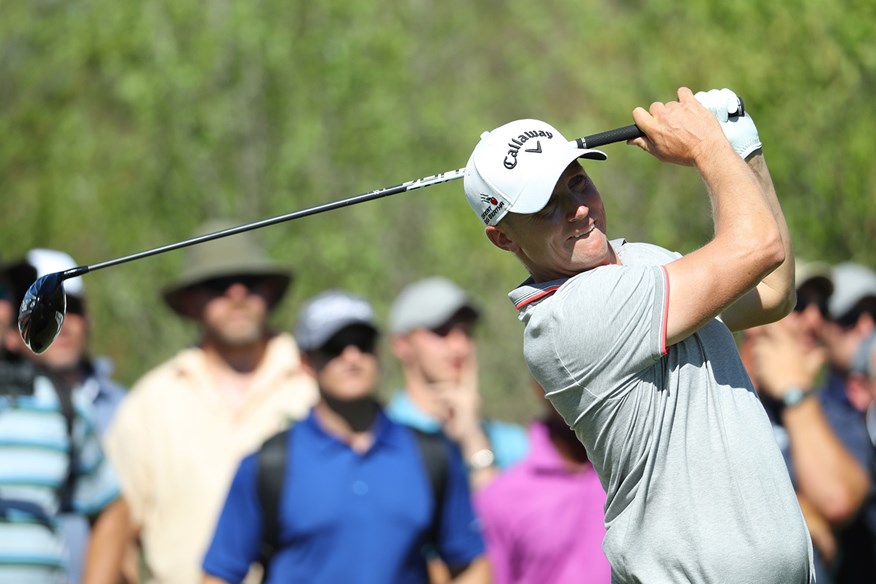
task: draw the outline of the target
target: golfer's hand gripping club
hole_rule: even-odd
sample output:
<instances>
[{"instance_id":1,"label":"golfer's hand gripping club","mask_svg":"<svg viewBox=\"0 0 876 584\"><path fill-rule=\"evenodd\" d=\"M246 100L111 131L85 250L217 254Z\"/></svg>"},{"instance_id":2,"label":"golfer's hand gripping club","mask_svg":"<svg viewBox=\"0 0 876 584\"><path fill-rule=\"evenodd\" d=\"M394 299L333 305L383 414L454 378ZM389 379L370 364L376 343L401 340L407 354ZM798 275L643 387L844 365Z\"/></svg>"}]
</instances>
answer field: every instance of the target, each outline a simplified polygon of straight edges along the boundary
<instances>
[{"instance_id":1,"label":"golfer's hand gripping club","mask_svg":"<svg viewBox=\"0 0 876 584\"><path fill-rule=\"evenodd\" d=\"M740 124L737 130L734 126L743 117L749 121L751 128L755 126L745 111L743 100L734 93L728 89L705 92L698 92L695 96L697 100L713 113L721 124L722 128L736 151L744 158L761 145L754 129L754 140L750 136L750 132L740 130L747 124ZM594 148L602 145L635 139L645 135L638 126L633 124L574 140L575 144L580 148ZM706 103L700 96L708 96ZM720 96L715 96L711 92L719 92ZM735 132L733 137L727 132ZM749 154L741 154L745 150Z\"/></svg>"},{"instance_id":2,"label":"golfer's hand gripping club","mask_svg":"<svg viewBox=\"0 0 876 584\"><path fill-rule=\"evenodd\" d=\"M33 353L42 353L50 346L59 333L66 314L66 296L63 284L64 280L105 268L256 229L388 196L463 178L466 169L462 168L383 188L344 199L238 226L95 264L76 267L62 272L50 273L36 280L28 289L19 310L18 327L24 342ZM708 107L722 120L725 133L741 156L761 146L752 122L744 112L742 100L737 97L735 102L726 95L729 90L721 90L717 96L709 92L703 94ZM635 124L576 139L572 141L580 148L592 148L608 144L627 141L644 135ZM743 116L749 121L730 128L725 125L733 123Z\"/></svg>"}]
</instances>

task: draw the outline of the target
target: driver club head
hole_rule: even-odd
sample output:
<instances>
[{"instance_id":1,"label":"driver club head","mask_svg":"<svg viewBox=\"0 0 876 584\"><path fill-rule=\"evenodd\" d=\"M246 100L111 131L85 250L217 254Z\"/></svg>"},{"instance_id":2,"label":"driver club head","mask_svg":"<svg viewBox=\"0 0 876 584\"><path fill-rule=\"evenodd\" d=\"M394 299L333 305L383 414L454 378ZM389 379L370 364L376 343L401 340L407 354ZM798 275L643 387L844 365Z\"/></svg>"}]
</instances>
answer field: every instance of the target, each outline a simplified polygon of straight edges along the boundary
<instances>
[{"instance_id":1,"label":"driver club head","mask_svg":"<svg viewBox=\"0 0 876 584\"><path fill-rule=\"evenodd\" d=\"M18 327L24 342L30 350L37 354L43 353L52 343L59 333L64 322L66 311L66 296L61 272L54 272L38 278L27 290L19 310L18 321Z\"/></svg>"}]
</instances>

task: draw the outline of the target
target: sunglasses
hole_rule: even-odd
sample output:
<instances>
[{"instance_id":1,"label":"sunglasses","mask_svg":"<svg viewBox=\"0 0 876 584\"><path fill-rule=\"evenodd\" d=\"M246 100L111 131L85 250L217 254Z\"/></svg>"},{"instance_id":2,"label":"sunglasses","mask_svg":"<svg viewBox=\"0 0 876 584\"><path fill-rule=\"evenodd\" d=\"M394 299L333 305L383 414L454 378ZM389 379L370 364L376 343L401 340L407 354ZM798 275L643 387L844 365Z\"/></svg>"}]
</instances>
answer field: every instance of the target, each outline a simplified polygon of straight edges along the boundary
<instances>
[{"instance_id":1,"label":"sunglasses","mask_svg":"<svg viewBox=\"0 0 876 584\"><path fill-rule=\"evenodd\" d=\"M445 338L455 331L460 331L467 337L472 338L474 335L474 322L470 320L459 320L453 319L438 327L429 330L434 334L442 338Z\"/></svg>"},{"instance_id":2,"label":"sunglasses","mask_svg":"<svg viewBox=\"0 0 876 584\"><path fill-rule=\"evenodd\" d=\"M367 327L361 326L353 326L343 329L334 335L319 348L317 352L328 359L333 359L339 357L349 346L353 346L363 353L371 354L375 354L377 335L375 331Z\"/></svg>"},{"instance_id":3,"label":"sunglasses","mask_svg":"<svg viewBox=\"0 0 876 584\"><path fill-rule=\"evenodd\" d=\"M233 285L238 284L244 286L250 293L256 290L265 282L265 278L258 276L227 276L208 279L199 284L197 288L216 296L222 295Z\"/></svg>"},{"instance_id":4,"label":"sunglasses","mask_svg":"<svg viewBox=\"0 0 876 584\"><path fill-rule=\"evenodd\" d=\"M822 316L827 319L829 315L828 304L828 299L825 295L817 293L808 293L802 292L797 294L797 302L793 310L798 313L805 311L810 305L815 305Z\"/></svg>"},{"instance_id":5,"label":"sunglasses","mask_svg":"<svg viewBox=\"0 0 876 584\"><path fill-rule=\"evenodd\" d=\"M85 308L83 300L76 297L68 294L66 297L66 314L73 314L81 316L85 316Z\"/></svg>"},{"instance_id":6,"label":"sunglasses","mask_svg":"<svg viewBox=\"0 0 876 584\"><path fill-rule=\"evenodd\" d=\"M856 326L861 317L865 314L869 314L874 321L876 321L876 299L867 299L860 302L847 312L835 321L839 326L846 329L850 329Z\"/></svg>"}]
</instances>

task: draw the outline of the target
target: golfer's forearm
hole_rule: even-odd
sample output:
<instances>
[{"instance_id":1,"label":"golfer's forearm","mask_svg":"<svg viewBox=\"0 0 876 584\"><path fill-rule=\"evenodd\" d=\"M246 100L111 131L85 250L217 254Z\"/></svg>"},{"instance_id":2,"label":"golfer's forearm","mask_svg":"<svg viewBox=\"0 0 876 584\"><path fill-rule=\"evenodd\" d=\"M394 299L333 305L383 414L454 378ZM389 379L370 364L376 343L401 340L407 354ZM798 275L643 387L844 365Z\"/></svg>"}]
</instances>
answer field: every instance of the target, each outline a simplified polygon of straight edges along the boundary
<instances>
[{"instance_id":1,"label":"golfer's forearm","mask_svg":"<svg viewBox=\"0 0 876 584\"><path fill-rule=\"evenodd\" d=\"M792 309L795 303L795 265L790 233L767 166L761 150L748 159L747 163L754 172L761 187L764 198L772 213L780 234L784 251L785 259L775 270L766 276L758 286L760 299L764 310L772 312L772 320L777 320L787 315Z\"/></svg>"},{"instance_id":2,"label":"golfer's forearm","mask_svg":"<svg viewBox=\"0 0 876 584\"><path fill-rule=\"evenodd\" d=\"M704 157L698 161L697 167L710 192L714 214L715 234L710 246L718 247L720 252L729 262L738 261L744 265L745 271L740 275L750 281L752 287L785 261L784 247L781 231L757 175L728 145L727 149L730 154L725 153Z\"/></svg>"}]
</instances>

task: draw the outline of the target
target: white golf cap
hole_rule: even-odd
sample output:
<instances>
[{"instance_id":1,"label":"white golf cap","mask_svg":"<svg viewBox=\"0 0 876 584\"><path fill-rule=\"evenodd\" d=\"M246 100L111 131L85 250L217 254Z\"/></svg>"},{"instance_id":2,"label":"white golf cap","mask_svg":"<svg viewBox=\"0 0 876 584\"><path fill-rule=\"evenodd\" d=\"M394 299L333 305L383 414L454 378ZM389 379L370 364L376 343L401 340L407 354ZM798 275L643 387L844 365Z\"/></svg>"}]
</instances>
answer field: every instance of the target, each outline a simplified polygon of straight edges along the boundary
<instances>
[{"instance_id":1,"label":"white golf cap","mask_svg":"<svg viewBox=\"0 0 876 584\"><path fill-rule=\"evenodd\" d=\"M834 291L829 302L829 311L832 319L838 320L845 316L860 302L869 298L876 298L876 273L865 265L849 262L844 262L833 267L832 278L834 285Z\"/></svg>"},{"instance_id":2,"label":"white golf cap","mask_svg":"<svg viewBox=\"0 0 876 584\"><path fill-rule=\"evenodd\" d=\"M26 260L36 271L36 277L40 278L50 273L61 272L77 267L77 265L71 256L64 252L49 249L35 248L26 253ZM78 276L73 278L67 279L63 282L65 293L83 300L85 294L84 283L82 277Z\"/></svg>"},{"instance_id":3,"label":"white golf cap","mask_svg":"<svg viewBox=\"0 0 876 584\"><path fill-rule=\"evenodd\" d=\"M602 151L579 148L575 142L570 142L554 127L542 121L531 119L521 119L506 124L490 132L483 133L468 162L464 176L464 189L469 204L485 225L495 225L509 212L527 214L538 212L546 205L560 176L571 162L579 158L604 160L608 157Z\"/></svg>"},{"instance_id":4,"label":"white golf cap","mask_svg":"<svg viewBox=\"0 0 876 584\"><path fill-rule=\"evenodd\" d=\"M348 326L359 325L372 329L377 334L377 328L372 307L365 299L344 290L328 290L306 301L301 307L295 331L295 337L300 349L307 352L319 349L336 334Z\"/></svg>"}]
</instances>

